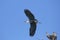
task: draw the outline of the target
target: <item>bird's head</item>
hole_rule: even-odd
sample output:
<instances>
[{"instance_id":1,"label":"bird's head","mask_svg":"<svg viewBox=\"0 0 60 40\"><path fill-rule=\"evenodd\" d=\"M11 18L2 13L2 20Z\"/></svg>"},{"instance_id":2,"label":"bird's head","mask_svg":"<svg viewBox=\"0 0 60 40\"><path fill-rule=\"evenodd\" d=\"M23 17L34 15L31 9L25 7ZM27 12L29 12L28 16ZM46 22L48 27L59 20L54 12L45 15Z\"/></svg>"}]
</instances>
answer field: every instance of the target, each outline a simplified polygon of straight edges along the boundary
<instances>
[{"instance_id":1,"label":"bird's head","mask_svg":"<svg viewBox=\"0 0 60 40\"><path fill-rule=\"evenodd\" d=\"M57 36L55 32L54 31L52 35Z\"/></svg>"}]
</instances>

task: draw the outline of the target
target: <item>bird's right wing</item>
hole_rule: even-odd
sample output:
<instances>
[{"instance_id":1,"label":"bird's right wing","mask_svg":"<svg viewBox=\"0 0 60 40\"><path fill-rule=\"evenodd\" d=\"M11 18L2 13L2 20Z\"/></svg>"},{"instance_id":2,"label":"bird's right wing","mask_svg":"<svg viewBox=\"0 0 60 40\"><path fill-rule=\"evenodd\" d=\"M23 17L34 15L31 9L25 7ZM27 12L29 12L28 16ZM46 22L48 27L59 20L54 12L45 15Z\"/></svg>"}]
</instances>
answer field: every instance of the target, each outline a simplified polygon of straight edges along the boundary
<instances>
[{"instance_id":1,"label":"bird's right wing","mask_svg":"<svg viewBox=\"0 0 60 40\"><path fill-rule=\"evenodd\" d=\"M33 22L29 24L31 25L29 26L31 26L29 32L30 30L30 36L34 36L36 29L36 24L37 23Z\"/></svg>"},{"instance_id":2,"label":"bird's right wing","mask_svg":"<svg viewBox=\"0 0 60 40\"><path fill-rule=\"evenodd\" d=\"M26 15L29 19L29 20L33 20L34 19L34 15L27 9L24 10L24 11Z\"/></svg>"}]
</instances>

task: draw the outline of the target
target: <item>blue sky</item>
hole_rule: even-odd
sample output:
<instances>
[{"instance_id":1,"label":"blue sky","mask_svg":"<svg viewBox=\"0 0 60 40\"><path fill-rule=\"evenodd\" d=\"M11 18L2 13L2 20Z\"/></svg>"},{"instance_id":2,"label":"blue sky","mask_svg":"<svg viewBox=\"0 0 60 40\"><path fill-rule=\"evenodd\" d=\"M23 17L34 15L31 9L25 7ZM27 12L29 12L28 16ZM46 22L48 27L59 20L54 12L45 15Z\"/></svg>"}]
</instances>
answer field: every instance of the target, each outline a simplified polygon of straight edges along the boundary
<instances>
[{"instance_id":1,"label":"blue sky","mask_svg":"<svg viewBox=\"0 0 60 40\"><path fill-rule=\"evenodd\" d=\"M41 40L41 39L48 40L46 36L46 32L50 33L51 34L53 33L51 32L56 32L58 37L58 40L60 40L60 0L0 0L0 25L1 23L0 28L0 40L36 40L40 39ZM35 34L34 37L30 37L29 35L29 31L30 25L23 22L28 19L24 13L24 9L28 9L35 15L36 19L38 19L39 22L40 20L42 24L37 24L37 29Z\"/></svg>"}]
</instances>

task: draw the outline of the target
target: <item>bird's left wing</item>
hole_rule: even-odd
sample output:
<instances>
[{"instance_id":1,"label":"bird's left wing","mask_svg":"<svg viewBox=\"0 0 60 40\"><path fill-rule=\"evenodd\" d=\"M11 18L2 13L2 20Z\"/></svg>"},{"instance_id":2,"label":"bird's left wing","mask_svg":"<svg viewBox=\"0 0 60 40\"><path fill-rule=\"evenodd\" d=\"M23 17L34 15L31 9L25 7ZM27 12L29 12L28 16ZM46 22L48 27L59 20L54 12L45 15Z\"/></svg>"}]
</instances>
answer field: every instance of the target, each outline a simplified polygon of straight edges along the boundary
<instances>
[{"instance_id":1,"label":"bird's left wing","mask_svg":"<svg viewBox=\"0 0 60 40\"><path fill-rule=\"evenodd\" d=\"M30 20L34 20L35 18L33 14L27 9L24 9L24 11L26 15L29 19Z\"/></svg>"}]
</instances>

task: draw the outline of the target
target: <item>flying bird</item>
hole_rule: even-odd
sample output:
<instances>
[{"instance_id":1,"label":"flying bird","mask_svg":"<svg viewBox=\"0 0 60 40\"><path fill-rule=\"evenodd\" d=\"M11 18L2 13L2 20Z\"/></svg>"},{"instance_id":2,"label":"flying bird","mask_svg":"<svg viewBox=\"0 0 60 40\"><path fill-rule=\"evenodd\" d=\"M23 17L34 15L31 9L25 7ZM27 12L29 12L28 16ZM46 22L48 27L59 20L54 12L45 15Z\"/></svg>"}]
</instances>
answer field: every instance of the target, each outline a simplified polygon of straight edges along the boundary
<instances>
[{"instance_id":1,"label":"flying bird","mask_svg":"<svg viewBox=\"0 0 60 40\"><path fill-rule=\"evenodd\" d=\"M34 16L28 9L24 9L24 12L26 16L27 16L29 20L28 20L24 22L30 23L29 35L32 36L34 36L36 30L37 22L38 22L37 19L36 20Z\"/></svg>"},{"instance_id":2,"label":"flying bird","mask_svg":"<svg viewBox=\"0 0 60 40\"><path fill-rule=\"evenodd\" d=\"M54 31L52 35L49 35L46 31L47 37L48 39L51 40L57 40L57 36L55 32Z\"/></svg>"}]
</instances>

